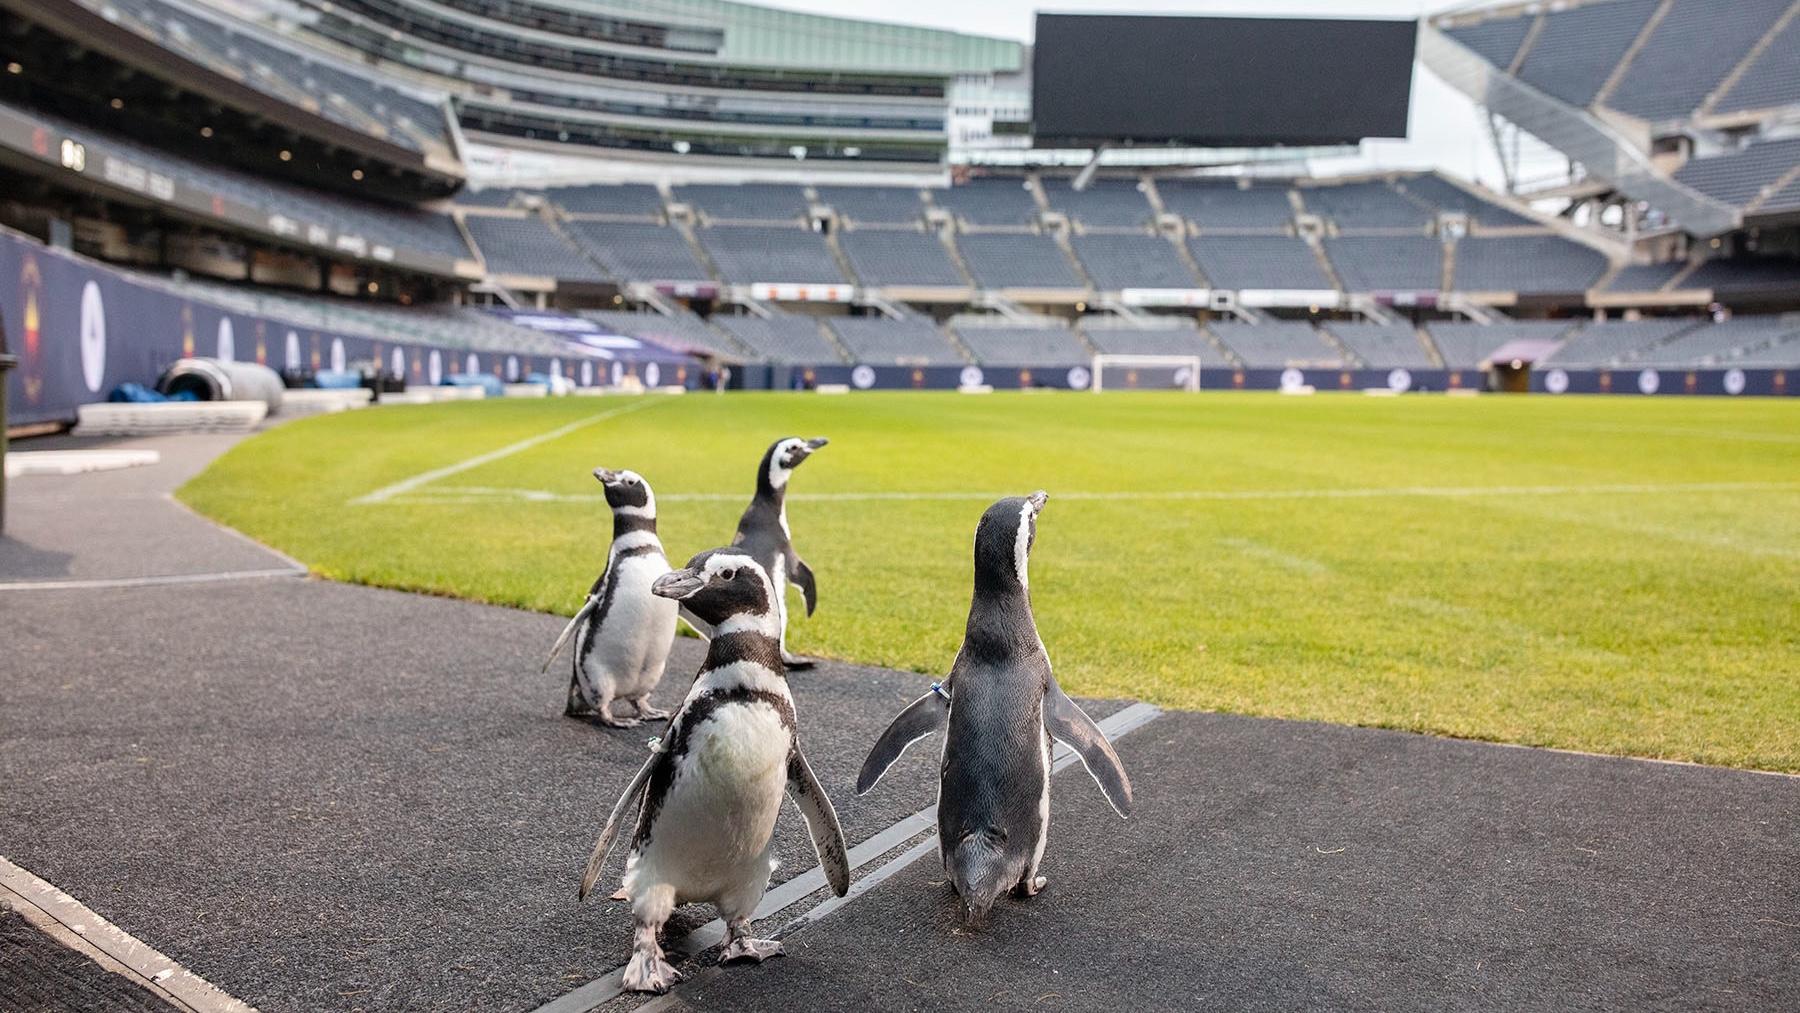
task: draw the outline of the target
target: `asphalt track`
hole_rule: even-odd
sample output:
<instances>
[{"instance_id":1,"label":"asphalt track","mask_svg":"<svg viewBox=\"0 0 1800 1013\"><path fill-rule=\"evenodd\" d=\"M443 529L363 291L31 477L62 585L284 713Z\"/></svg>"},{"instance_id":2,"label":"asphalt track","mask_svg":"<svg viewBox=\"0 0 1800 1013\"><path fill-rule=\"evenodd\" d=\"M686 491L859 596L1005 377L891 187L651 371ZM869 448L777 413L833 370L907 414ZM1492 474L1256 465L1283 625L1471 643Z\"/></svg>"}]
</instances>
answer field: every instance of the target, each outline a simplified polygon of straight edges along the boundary
<instances>
[{"instance_id":1,"label":"asphalt track","mask_svg":"<svg viewBox=\"0 0 1800 1013\"><path fill-rule=\"evenodd\" d=\"M165 464L109 474L12 480L0 574L0 600L0 853L235 997L263 1010L535 1009L605 979L625 957L630 933L623 904L574 901L574 886L600 820L643 757L647 731L607 731L560 718L564 674L536 674L560 618L280 575L288 563L188 514L162 496L227 441L200 437L158 440ZM1078 765L1056 776L1044 895L1001 905L982 932L960 932L929 838L901 837L856 875L893 874L826 916L791 927L822 891L765 920L762 932L784 932L786 958L714 971L706 954L683 965L690 979L655 1006L680 1009L1800 1009L1800 778L1527 750L1383 732L1205 714L1163 714L1118 741L1138 794L1135 818L1120 822ZM934 801L932 750L907 755L869 797L853 798L847 785L873 735L926 684L919 675L832 663L793 677L803 743L856 846ZM776 834L784 881L815 866L804 828L790 805ZM657 703L674 703L698 659L698 643L681 640ZM210 570L239 576L193 583L92 586L92 581L203 577ZM713 913L696 907L679 913L671 937L699 928ZM887 864L919 840L923 858ZM1094 702L1096 718L1124 705Z\"/></svg>"}]
</instances>

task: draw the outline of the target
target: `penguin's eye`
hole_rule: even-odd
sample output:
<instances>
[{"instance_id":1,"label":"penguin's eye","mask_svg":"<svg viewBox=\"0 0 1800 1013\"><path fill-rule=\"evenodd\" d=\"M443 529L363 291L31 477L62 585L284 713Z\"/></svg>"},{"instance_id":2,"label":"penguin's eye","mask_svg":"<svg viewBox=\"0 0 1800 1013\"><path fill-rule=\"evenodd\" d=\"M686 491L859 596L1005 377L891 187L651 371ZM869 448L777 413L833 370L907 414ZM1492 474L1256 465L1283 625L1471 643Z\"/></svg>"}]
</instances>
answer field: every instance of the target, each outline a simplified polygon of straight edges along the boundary
<instances>
[{"instance_id":1,"label":"penguin's eye","mask_svg":"<svg viewBox=\"0 0 1800 1013\"><path fill-rule=\"evenodd\" d=\"M721 579L728 582L734 580L737 572L736 569L729 568L720 572Z\"/></svg>"}]
</instances>

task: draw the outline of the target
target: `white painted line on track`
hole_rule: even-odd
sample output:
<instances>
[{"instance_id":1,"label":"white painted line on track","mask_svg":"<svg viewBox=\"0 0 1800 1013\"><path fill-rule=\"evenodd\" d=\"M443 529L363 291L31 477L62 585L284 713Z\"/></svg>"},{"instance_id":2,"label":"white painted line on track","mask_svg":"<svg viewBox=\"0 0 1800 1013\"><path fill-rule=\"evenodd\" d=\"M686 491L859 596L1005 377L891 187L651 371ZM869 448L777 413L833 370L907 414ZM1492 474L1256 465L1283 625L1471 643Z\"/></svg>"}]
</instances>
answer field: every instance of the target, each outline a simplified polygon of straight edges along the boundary
<instances>
[{"instance_id":1,"label":"white painted line on track","mask_svg":"<svg viewBox=\"0 0 1800 1013\"><path fill-rule=\"evenodd\" d=\"M0 583L0 592L17 591L86 590L171 586L233 581L301 577L307 573L304 569L281 568L193 574L121 578L21 581Z\"/></svg>"},{"instance_id":2,"label":"white painted line on track","mask_svg":"<svg viewBox=\"0 0 1800 1013\"><path fill-rule=\"evenodd\" d=\"M28 921L60 943L92 959L114 973L120 973L179 1009L197 1013L256 1013L253 1007L231 996L98 915L66 893L0 855L0 897Z\"/></svg>"},{"instance_id":3,"label":"white painted line on track","mask_svg":"<svg viewBox=\"0 0 1800 1013\"><path fill-rule=\"evenodd\" d=\"M778 939L834 912L936 848L936 803L890 826L848 851L853 872L921 833L928 835L891 861L853 881L845 898L831 897L782 926L775 934ZM534 1013L585 1013L623 994L623 966L538 1008ZM753 916L753 921L769 918L828 885L822 868L816 867L768 891ZM1111 742L1161 716L1161 709L1145 703L1134 703L1096 723ZM700 953L724 941L726 933L723 921L716 919L665 945L665 951L678 958ZM1074 751L1059 743L1052 763L1053 772L1059 772L1079 761Z\"/></svg>"},{"instance_id":4,"label":"white painted line on track","mask_svg":"<svg viewBox=\"0 0 1800 1013\"><path fill-rule=\"evenodd\" d=\"M1052 491L1052 501L1207 501L1340 500L1395 498L1468 498L1522 496L1556 496L1789 491L1800 490L1800 481L1745 481L1685 483L1628 483L1576 485L1415 486L1226 490ZM604 494L555 492L546 490L451 486L407 496L407 502L438 505L502 501L604 503ZM991 501L1018 494L1014 491L885 491L788 494L788 502L935 501ZM658 502L741 502L744 493L657 493Z\"/></svg>"},{"instance_id":5,"label":"white painted line on track","mask_svg":"<svg viewBox=\"0 0 1800 1013\"><path fill-rule=\"evenodd\" d=\"M646 398L618 408L609 409L504 447L484 453L457 463L422 473L381 488L349 501L349 505L366 505L384 502L438 480L482 466L557 439L603 421L657 404L668 403L669 399L650 399Z\"/></svg>"}]
</instances>

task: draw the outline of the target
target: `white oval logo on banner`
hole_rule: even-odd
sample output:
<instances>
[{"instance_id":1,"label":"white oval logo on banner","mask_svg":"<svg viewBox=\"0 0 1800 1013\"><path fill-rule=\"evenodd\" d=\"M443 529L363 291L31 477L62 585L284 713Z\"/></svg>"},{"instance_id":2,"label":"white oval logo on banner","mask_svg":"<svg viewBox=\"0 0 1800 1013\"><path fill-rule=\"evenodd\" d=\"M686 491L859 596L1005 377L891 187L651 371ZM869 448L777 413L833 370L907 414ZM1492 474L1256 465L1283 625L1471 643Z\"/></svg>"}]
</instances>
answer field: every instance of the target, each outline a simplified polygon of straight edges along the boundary
<instances>
[{"instance_id":1,"label":"white oval logo on banner","mask_svg":"<svg viewBox=\"0 0 1800 1013\"><path fill-rule=\"evenodd\" d=\"M624 369L621 362L614 360L611 364L610 376L611 376L611 385L616 386L621 383L624 375Z\"/></svg>"},{"instance_id":2,"label":"white oval logo on banner","mask_svg":"<svg viewBox=\"0 0 1800 1013\"><path fill-rule=\"evenodd\" d=\"M1545 389L1551 394L1561 394L1567 392L1569 385L1569 376L1563 369L1556 368L1549 371L1545 377Z\"/></svg>"},{"instance_id":3,"label":"white oval logo on banner","mask_svg":"<svg viewBox=\"0 0 1800 1013\"><path fill-rule=\"evenodd\" d=\"M392 351L391 360L391 371L397 377L405 377L406 373L406 358L403 349L397 347Z\"/></svg>"},{"instance_id":4,"label":"white oval logo on banner","mask_svg":"<svg viewBox=\"0 0 1800 1013\"><path fill-rule=\"evenodd\" d=\"M285 366L289 369L299 369L301 365L301 348L298 334L291 330L286 334L284 358Z\"/></svg>"},{"instance_id":5,"label":"white oval logo on banner","mask_svg":"<svg viewBox=\"0 0 1800 1013\"><path fill-rule=\"evenodd\" d=\"M469 374L476 374L481 371L478 357L475 353L470 353L466 356L464 373Z\"/></svg>"},{"instance_id":6,"label":"white oval logo on banner","mask_svg":"<svg viewBox=\"0 0 1800 1013\"><path fill-rule=\"evenodd\" d=\"M516 356L508 355L505 361L504 373L508 382L516 382L519 376L519 362Z\"/></svg>"},{"instance_id":7,"label":"white oval logo on banner","mask_svg":"<svg viewBox=\"0 0 1800 1013\"><path fill-rule=\"evenodd\" d=\"M593 376L592 363L589 361L583 361L580 366L580 382L583 387L591 386L593 381Z\"/></svg>"},{"instance_id":8,"label":"white oval logo on banner","mask_svg":"<svg viewBox=\"0 0 1800 1013\"><path fill-rule=\"evenodd\" d=\"M1290 388L1303 386L1305 382L1304 374L1298 369L1290 367L1284 370L1280 377L1280 386L1284 388Z\"/></svg>"},{"instance_id":9,"label":"white oval logo on banner","mask_svg":"<svg viewBox=\"0 0 1800 1013\"><path fill-rule=\"evenodd\" d=\"M346 349L341 338L333 338L330 348L330 363L332 371L341 372L346 369L347 361Z\"/></svg>"},{"instance_id":10,"label":"white oval logo on banner","mask_svg":"<svg viewBox=\"0 0 1800 1013\"><path fill-rule=\"evenodd\" d=\"M435 386L441 383L443 366L441 354L438 350L434 349L429 352L427 360L427 376L430 384Z\"/></svg>"},{"instance_id":11,"label":"white oval logo on banner","mask_svg":"<svg viewBox=\"0 0 1800 1013\"><path fill-rule=\"evenodd\" d=\"M859 389L866 390L872 388L876 380L876 374L873 368L865 364L856 366L853 370L851 376L852 385Z\"/></svg>"},{"instance_id":12,"label":"white oval logo on banner","mask_svg":"<svg viewBox=\"0 0 1800 1013\"><path fill-rule=\"evenodd\" d=\"M643 370L644 384L649 387L655 387L659 385L661 377L660 374L660 366L654 362L646 363Z\"/></svg>"},{"instance_id":13,"label":"white oval logo on banner","mask_svg":"<svg viewBox=\"0 0 1800 1013\"><path fill-rule=\"evenodd\" d=\"M220 360L231 361L235 360L235 342L233 325L230 317L222 317L218 326L216 344L216 355Z\"/></svg>"},{"instance_id":14,"label":"white oval logo on banner","mask_svg":"<svg viewBox=\"0 0 1800 1013\"><path fill-rule=\"evenodd\" d=\"M978 386L984 382L984 374L979 367L971 365L963 368L960 374L960 384L964 386Z\"/></svg>"},{"instance_id":15,"label":"white oval logo on banner","mask_svg":"<svg viewBox=\"0 0 1800 1013\"><path fill-rule=\"evenodd\" d=\"M1069 388L1076 390L1084 390L1088 388L1092 380L1091 371L1085 366L1075 366L1068 371L1066 378Z\"/></svg>"},{"instance_id":16,"label":"white oval logo on banner","mask_svg":"<svg viewBox=\"0 0 1800 1013\"><path fill-rule=\"evenodd\" d=\"M553 376L560 377L563 375L563 366L560 358L551 358L549 365L549 371Z\"/></svg>"},{"instance_id":17,"label":"white oval logo on banner","mask_svg":"<svg viewBox=\"0 0 1800 1013\"><path fill-rule=\"evenodd\" d=\"M1742 369L1732 368L1725 373L1722 379L1723 389L1730 395L1741 395L1746 388L1747 384L1746 376Z\"/></svg>"},{"instance_id":18,"label":"white oval logo on banner","mask_svg":"<svg viewBox=\"0 0 1800 1013\"><path fill-rule=\"evenodd\" d=\"M90 392L98 392L104 381L106 358L106 328L105 309L102 294L96 282L91 280L84 285L81 302L80 331L80 352L83 380Z\"/></svg>"},{"instance_id":19,"label":"white oval logo on banner","mask_svg":"<svg viewBox=\"0 0 1800 1013\"><path fill-rule=\"evenodd\" d=\"M1406 392L1412 387L1412 377L1409 371L1403 368L1395 368L1387 375L1387 383L1390 390L1397 392Z\"/></svg>"},{"instance_id":20,"label":"white oval logo on banner","mask_svg":"<svg viewBox=\"0 0 1800 1013\"><path fill-rule=\"evenodd\" d=\"M1637 385L1641 393L1646 395L1655 394L1660 388L1660 377L1657 371L1653 369L1644 369L1638 374Z\"/></svg>"}]
</instances>

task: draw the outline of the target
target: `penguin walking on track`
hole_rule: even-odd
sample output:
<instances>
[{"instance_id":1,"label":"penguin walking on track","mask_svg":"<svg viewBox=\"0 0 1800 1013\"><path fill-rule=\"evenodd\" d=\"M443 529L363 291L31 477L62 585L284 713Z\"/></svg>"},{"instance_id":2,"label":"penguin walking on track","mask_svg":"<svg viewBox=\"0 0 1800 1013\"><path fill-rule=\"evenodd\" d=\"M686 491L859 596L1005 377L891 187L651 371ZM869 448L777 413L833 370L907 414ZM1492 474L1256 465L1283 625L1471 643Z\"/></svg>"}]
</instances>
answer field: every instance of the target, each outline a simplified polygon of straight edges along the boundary
<instances>
[{"instance_id":1,"label":"penguin walking on track","mask_svg":"<svg viewBox=\"0 0 1800 1013\"><path fill-rule=\"evenodd\" d=\"M564 715L616 727L633 727L647 720L667 719L670 713L650 707L647 699L663 675L675 632L677 608L674 603L651 593L654 581L671 571L657 533L655 498L650 485L637 473L595 469L614 517L614 530L605 568L594 583L584 604L560 634L543 666L545 672L572 636L577 641ZM614 700L630 701L636 716L619 717L611 713Z\"/></svg>"},{"instance_id":2,"label":"penguin walking on track","mask_svg":"<svg viewBox=\"0 0 1800 1013\"><path fill-rule=\"evenodd\" d=\"M1029 598L1028 559L1047 494L1040 490L1029 497L1002 498L982 515L975 537L973 595L964 639L949 676L904 710L882 734L863 763L855 790L866 794L911 743L947 725L938 804L940 857L960 900L964 924L980 923L1000 893L1010 888L1017 897L1035 896L1047 882L1038 872L1047 839L1052 736L1073 748L1121 818L1129 815L1133 790L1114 750L1096 724L1060 689L1035 625Z\"/></svg>"},{"instance_id":3,"label":"penguin walking on track","mask_svg":"<svg viewBox=\"0 0 1800 1013\"><path fill-rule=\"evenodd\" d=\"M641 794L643 800L623 879L623 892L631 904L635 923L633 950L622 983L630 991L665 992L680 978L660 947L659 934L675 905L710 901L727 925L728 939L719 961L764 960L783 952L779 942L750 938L749 923L773 872L771 840L784 791L792 795L805 819L827 881L837 896L846 895L851 877L847 851L835 811L800 750L794 707L781 664L776 586L758 562L738 547L709 550L655 582L654 594L680 602L714 630L705 660L668 730L612 810L588 862L578 895L584 899L593 889L624 814Z\"/></svg>"},{"instance_id":4,"label":"penguin walking on track","mask_svg":"<svg viewBox=\"0 0 1800 1013\"><path fill-rule=\"evenodd\" d=\"M755 494L740 519L732 544L751 555L773 580L782 659L788 670L810 669L816 662L790 653L786 647L787 609L787 588L790 583L801 588L808 617L814 613L817 603L817 585L813 572L793 547L785 504L786 488L792 472L805 460L830 442L824 437L808 439L789 437L777 441L767 449L759 464ZM706 624L684 608L683 615L702 635L711 636Z\"/></svg>"}]
</instances>

